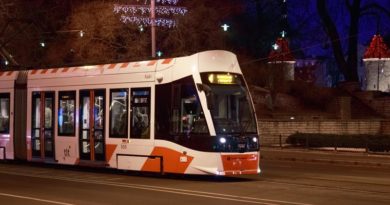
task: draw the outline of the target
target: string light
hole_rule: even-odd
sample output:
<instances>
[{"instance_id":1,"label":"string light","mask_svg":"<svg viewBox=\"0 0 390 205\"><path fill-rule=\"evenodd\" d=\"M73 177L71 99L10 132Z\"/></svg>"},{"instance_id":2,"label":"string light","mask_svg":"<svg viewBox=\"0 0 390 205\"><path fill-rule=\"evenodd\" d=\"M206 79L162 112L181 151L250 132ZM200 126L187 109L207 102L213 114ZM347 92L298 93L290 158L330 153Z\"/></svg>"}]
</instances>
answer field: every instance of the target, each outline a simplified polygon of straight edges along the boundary
<instances>
[{"instance_id":1,"label":"string light","mask_svg":"<svg viewBox=\"0 0 390 205\"><path fill-rule=\"evenodd\" d=\"M47 46L46 45L45 42L40 42L40 46L43 47Z\"/></svg>"},{"instance_id":2,"label":"string light","mask_svg":"<svg viewBox=\"0 0 390 205\"><path fill-rule=\"evenodd\" d=\"M10 63L9 62L8 60L5 60L4 63L6 66Z\"/></svg>"},{"instance_id":3,"label":"string light","mask_svg":"<svg viewBox=\"0 0 390 205\"><path fill-rule=\"evenodd\" d=\"M143 5L123 5L115 4L114 7L114 13L118 14L121 13L135 15L143 15L148 14L151 12L151 8L149 6ZM183 7L175 7L163 6L159 6L155 8L155 11L157 15L183 15L183 16L188 12L187 8Z\"/></svg>"},{"instance_id":4,"label":"string light","mask_svg":"<svg viewBox=\"0 0 390 205\"><path fill-rule=\"evenodd\" d=\"M150 15L152 12L152 8L148 4L148 0L144 0L144 2L137 5L130 5L114 4L113 12L116 14L120 14L120 21L123 23L129 23L138 25L141 32L143 31L143 27L150 26L153 24L159 27L166 27L171 28L176 26L176 20L168 18L175 15L180 15L185 16L188 12L188 8L176 6L180 0L155 0L158 5L154 9L156 16L160 16L159 18L151 19ZM138 3L142 0L137 0Z\"/></svg>"},{"instance_id":5,"label":"string light","mask_svg":"<svg viewBox=\"0 0 390 205\"><path fill-rule=\"evenodd\" d=\"M147 17L142 17L130 16L122 15L120 20L124 23L132 23L143 26L148 26L152 24L153 20ZM158 26L162 26L166 27L171 28L176 26L176 21L171 19L162 18L158 18L154 20L155 25ZM140 31L144 31L141 29L140 27Z\"/></svg>"}]
</instances>

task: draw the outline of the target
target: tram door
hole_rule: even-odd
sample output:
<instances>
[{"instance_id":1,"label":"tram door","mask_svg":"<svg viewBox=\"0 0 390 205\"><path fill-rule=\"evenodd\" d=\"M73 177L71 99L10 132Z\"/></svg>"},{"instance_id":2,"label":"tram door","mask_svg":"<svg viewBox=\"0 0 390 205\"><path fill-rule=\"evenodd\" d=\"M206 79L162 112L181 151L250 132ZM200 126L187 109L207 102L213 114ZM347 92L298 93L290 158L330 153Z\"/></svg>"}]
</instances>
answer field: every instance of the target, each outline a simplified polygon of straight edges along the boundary
<instances>
[{"instance_id":1,"label":"tram door","mask_svg":"<svg viewBox=\"0 0 390 205\"><path fill-rule=\"evenodd\" d=\"M32 146L32 155L34 158L49 159L54 159L54 114L55 116L54 110L55 92L32 92L32 132L31 136Z\"/></svg>"},{"instance_id":2,"label":"tram door","mask_svg":"<svg viewBox=\"0 0 390 205\"><path fill-rule=\"evenodd\" d=\"M105 161L105 139L104 135L105 131L105 90L81 90L80 93L80 127L79 142L79 146L80 160Z\"/></svg>"}]
</instances>

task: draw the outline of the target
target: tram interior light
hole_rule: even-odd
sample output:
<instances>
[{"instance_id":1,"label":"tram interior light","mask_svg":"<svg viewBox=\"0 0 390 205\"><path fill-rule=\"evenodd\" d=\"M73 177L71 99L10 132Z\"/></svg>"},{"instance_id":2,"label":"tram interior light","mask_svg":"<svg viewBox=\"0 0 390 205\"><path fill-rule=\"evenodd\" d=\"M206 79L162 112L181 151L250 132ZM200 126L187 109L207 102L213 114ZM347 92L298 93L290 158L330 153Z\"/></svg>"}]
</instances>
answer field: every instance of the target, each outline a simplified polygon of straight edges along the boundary
<instances>
[{"instance_id":1,"label":"tram interior light","mask_svg":"<svg viewBox=\"0 0 390 205\"><path fill-rule=\"evenodd\" d=\"M225 144L226 142L226 138L222 137L219 139L219 140L221 144Z\"/></svg>"},{"instance_id":2,"label":"tram interior light","mask_svg":"<svg viewBox=\"0 0 390 205\"><path fill-rule=\"evenodd\" d=\"M253 142L255 142L255 143L259 140L255 137L252 138Z\"/></svg>"}]
</instances>

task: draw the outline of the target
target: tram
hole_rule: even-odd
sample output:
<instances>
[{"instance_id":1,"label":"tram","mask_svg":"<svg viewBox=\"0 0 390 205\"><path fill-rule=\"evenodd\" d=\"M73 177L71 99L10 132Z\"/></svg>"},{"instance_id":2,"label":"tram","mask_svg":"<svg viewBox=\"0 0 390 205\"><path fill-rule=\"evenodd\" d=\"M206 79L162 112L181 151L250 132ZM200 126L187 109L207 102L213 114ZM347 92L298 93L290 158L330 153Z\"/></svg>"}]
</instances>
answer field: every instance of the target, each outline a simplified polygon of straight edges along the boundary
<instances>
[{"instance_id":1,"label":"tram","mask_svg":"<svg viewBox=\"0 0 390 205\"><path fill-rule=\"evenodd\" d=\"M0 159L16 160L20 159L35 162L84 166L104 167L117 169L165 173L208 175L260 174L259 161L260 163L259 140L256 117L250 94L235 54L225 51L215 50L197 53L191 56L147 61L85 66L0 72Z\"/></svg>"}]
</instances>

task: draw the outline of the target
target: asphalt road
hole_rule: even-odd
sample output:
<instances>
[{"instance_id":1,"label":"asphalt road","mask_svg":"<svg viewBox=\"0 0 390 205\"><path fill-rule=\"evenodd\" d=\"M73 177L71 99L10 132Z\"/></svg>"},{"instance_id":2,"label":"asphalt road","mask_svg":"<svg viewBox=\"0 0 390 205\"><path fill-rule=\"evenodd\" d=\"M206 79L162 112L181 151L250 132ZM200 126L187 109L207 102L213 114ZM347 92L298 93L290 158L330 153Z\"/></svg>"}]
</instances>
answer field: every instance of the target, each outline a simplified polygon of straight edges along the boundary
<instances>
[{"instance_id":1,"label":"asphalt road","mask_svg":"<svg viewBox=\"0 0 390 205\"><path fill-rule=\"evenodd\" d=\"M215 177L183 176L167 175L163 176L120 171L84 169L69 167L31 165L31 164L0 163L0 205L25 204L33 205L38 204L80 205L99 204L171 204L196 205L221 204L225 205L232 204L272 204L293 205L320 204L390 204L390 169L381 167L367 167L333 164L302 162L283 160L271 160L263 159L262 164L262 174L253 176L243 176L231 178Z\"/></svg>"}]
</instances>

